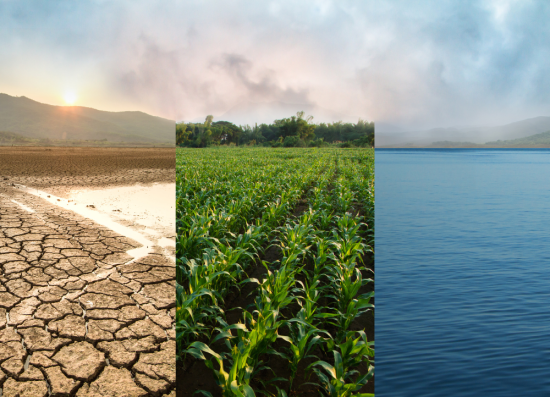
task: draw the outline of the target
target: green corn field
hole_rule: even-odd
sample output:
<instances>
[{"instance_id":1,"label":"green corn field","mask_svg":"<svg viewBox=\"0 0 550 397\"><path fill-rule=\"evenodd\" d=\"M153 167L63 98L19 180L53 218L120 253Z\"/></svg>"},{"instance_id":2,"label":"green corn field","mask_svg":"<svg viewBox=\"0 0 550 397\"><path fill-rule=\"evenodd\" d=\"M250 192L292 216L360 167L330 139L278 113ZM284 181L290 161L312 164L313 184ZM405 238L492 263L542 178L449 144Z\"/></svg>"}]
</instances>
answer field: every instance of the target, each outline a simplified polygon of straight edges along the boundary
<instances>
[{"instance_id":1,"label":"green corn field","mask_svg":"<svg viewBox=\"0 0 550 397\"><path fill-rule=\"evenodd\" d=\"M309 148L208 148L210 149L177 149L176 204L177 234L177 308L176 321L178 369L177 390L185 390L186 395L219 396L372 396L374 389L374 149Z\"/></svg>"}]
</instances>

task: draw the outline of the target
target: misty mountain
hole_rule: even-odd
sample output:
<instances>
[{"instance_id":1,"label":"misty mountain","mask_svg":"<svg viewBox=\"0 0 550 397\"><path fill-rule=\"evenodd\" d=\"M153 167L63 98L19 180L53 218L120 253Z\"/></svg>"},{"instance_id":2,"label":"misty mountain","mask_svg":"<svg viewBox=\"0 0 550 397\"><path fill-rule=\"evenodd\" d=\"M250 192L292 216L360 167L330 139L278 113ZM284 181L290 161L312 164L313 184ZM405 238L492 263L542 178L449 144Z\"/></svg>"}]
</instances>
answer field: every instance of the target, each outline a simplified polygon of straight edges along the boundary
<instances>
[{"instance_id":1,"label":"misty mountain","mask_svg":"<svg viewBox=\"0 0 550 397\"><path fill-rule=\"evenodd\" d=\"M484 145L488 146L501 147L550 147L550 131L545 132L521 138L510 140L502 140L494 142L488 142Z\"/></svg>"},{"instance_id":2,"label":"misty mountain","mask_svg":"<svg viewBox=\"0 0 550 397\"><path fill-rule=\"evenodd\" d=\"M439 141L433 143L425 147L432 148L550 148L550 131L533 135L526 137L510 140L499 140L480 144L469 142ZM410 147L415 147L411 145Z\"/></svg>"},{"instance_id":3,"label":"misty mountain","mask_svg":"<svg viewBox=\"0 0 550 397\"><path fill-rule=\"evenodd\" d=\"M57 106L40 103L25 97L15 97L5 94L0 94L0 131L15 133L27 138L59 140L106 140L116 142L165 143L175 143L175 121L149 115L138 111L112 112L104 111L78 106Z\"/></svg>"},{"instance_id":4,"label":"misty mountain","mask_svg":"<svg viewBox=\"0 0 550 397\"><path fill-rule=\"evenodd\" d=\"M541 117L531 118L500 126L484 127L442 128L437 128L421 131L399 132L386 132L380 133L376 130L376 147L392 146L393 147L407 146L422 147L429 146L437 141L439 143L444 141L453 142L468 142L478 144L483 144L489 142L520 139L550 130L550 117Z\"/></svg>"}]
</instances>

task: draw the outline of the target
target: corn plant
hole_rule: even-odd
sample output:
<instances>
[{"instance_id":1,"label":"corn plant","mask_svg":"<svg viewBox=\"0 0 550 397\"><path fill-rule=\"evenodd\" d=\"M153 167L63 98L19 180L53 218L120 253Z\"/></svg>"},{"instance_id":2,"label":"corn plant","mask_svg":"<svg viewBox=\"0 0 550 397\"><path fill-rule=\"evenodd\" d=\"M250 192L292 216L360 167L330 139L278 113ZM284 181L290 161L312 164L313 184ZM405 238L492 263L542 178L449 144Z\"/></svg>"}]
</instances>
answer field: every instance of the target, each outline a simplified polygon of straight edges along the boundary
<instances>
[{"instance_id":1,"label":"corn plant","mask_svg":"<svg viewBox=\"0 0 550 397\"><path fill-rule=\"evenodd\" d=\"M363 331L358 331L359 336L354 339L352 332L348 333L343 342L336 346L334 340L328 340L326 345L332 350L334 358L334 365L320 360L313 363L308 367L316 374L321 384L315 384L321 387L325 395L332 397L363 396L369 396L370 394L363 393L359 394L352 394L363 387L374 374L374 367L371 359L374 355L374 349L371 348L372 344L367 342L366 335ZM360 374L356 369L361 363L365 363L368 367L368 372L365 374Z\"/></svg>"},{"instance_id":2,"label":"corn plant","mask_svg":"<svg viewBox=\"0 0 550 397\"><path fill-rule=\"evenodd\" d=\"M313 327L299 319L287 321L290 336L278 336L289 343L286 353L278 353L289 362L291 373L289 380L289 391L291 391L293 382L297 372L299 363L306 358L315 358L316 356L310 354L315 347L323 343L324 341L321 335L324 334L329 338L331 337L329 333Z\"/></svg>"},{"instance_id":3,"label":"corn plant","mask_svg":"<svg viewBox=\"0 0 550 397\"><path fill-rule=\"evenodd\" d=\"M375 396L372 394L363 393L359 394L352 394L362 388L373 375L375 368L371 366L367 374L363 375L358 374L358 371L354 370L348 372L343 365L339 351L333 351L334 357L334 366L324 361L317 361L310 366L317 376L320 382L319 384L314 384L321 387L325 395L331 397L344 397L353 396L360 397ZM354 380L354 375L357 375ZM322 368L325 372L321 371Z\"/></svg>"},{"instance_id":4,"label":"corn plant","mask_svg":"<svg viewBox=\"0 0 550 397\"><path fill-rule=\"evenodd\" d=\"M374 252L374 150L346 150L328 149L276 149L178 150L176 182L176 224L178 237L176 241L176 331L178 360L187 357L203 360L212 372L224 396L253 396L259 393L270 396L284 397L295 386L298 366L306 359L317 359L320 350L334 356L333 364L318 360L311 367L327 395L350 395L371 378L373 369L371 342L349 331L354 320L374 308L372 304L373 293L361 293L361 288L374 280L365 276L368 270L362 260ZM225 314L234 308L225 299L233 292L237 293L246 283L254 283L256 287L249 295L253 302L243 309L241 321L231 324ZM286 359L291 373L287 388L275 387L274 382L283 380L269 367L270 356ZM270 245L277 246L281 256L269 264L262 258ZM370 360L368 374L357 374L358 362ZM256 278L249 275L258 266L265 266L266 274ZM295 215L297 204L306 202L306 210ZM281 348L274 348L276 339L284 341ZM273 374L272 378L259 377L260 372ZM336 378L326 371L331 366ZM196 391L208 396L208 392Z\"/></svg>"}]
</instances>

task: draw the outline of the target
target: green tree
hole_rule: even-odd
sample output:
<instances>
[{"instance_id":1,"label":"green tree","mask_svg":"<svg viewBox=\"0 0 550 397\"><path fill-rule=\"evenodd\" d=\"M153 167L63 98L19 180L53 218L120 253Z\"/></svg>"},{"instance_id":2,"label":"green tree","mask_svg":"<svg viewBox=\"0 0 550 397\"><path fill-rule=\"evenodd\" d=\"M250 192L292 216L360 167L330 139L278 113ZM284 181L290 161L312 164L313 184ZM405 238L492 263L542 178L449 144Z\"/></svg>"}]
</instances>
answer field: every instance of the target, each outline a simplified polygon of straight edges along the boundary
<instances>
[{"instance_id":1,"label":"green tree","mask_svg":"<svg viewBox=\"0 0 550 397\"><path fill-rule=\"evenodd\" d=\"M206 115L204 126L206 127L210 127L212 123L213 119L213 116L212 115L208 115L207 117Z\"/></svg>"}]
</instances>

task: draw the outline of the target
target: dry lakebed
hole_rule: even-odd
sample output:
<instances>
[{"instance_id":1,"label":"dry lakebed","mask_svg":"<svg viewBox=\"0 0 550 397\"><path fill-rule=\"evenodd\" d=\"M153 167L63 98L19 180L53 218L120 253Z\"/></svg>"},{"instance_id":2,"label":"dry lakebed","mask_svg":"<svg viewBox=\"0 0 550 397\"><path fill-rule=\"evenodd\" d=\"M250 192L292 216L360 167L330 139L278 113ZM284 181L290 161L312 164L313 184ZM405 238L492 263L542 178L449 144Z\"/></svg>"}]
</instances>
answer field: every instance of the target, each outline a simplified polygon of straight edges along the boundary
<instances>
[{"instance_id":1,"label":"dry lakebed","mask_svg":"<svg viewBox=\"0 0 550 397\"><path fill-rule=\"evenodd\" d=\"M45 396L175 396L175 265L174 261L175 237L174 215L175 195L175 149L89 148L11 148L0 148L0 396L40 397Z\"/></svg>"}]
</instances>

